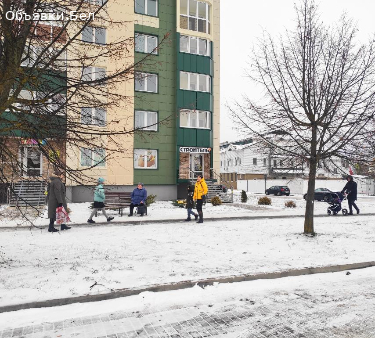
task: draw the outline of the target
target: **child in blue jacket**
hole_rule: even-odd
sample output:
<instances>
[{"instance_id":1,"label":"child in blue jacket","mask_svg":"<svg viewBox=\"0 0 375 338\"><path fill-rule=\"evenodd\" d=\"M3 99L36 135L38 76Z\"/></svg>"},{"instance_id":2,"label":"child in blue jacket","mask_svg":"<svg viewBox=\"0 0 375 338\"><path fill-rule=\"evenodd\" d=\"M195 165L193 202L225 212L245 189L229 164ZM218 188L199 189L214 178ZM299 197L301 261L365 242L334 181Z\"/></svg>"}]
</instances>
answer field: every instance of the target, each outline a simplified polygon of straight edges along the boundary
<instances>
[{"instance_id":1,"label":"child in blue jacket","mask_svg":"<svg viewBox=\"0 0 375 338\"><path fill-rule=\"evenodd\" d=\"M98 210L101 210L103 214L107 219L108 222L114 219L114 217L110 217L106 214L104 202L105 200L105 193L103 185L104 181L104 179L103 178L99 178L97 187L95 188L94 195L94 201L93 210L87 222L90 223L94 223L96 222L92 219L95 214L96 214Z\"/></svg>"}]
</instances>

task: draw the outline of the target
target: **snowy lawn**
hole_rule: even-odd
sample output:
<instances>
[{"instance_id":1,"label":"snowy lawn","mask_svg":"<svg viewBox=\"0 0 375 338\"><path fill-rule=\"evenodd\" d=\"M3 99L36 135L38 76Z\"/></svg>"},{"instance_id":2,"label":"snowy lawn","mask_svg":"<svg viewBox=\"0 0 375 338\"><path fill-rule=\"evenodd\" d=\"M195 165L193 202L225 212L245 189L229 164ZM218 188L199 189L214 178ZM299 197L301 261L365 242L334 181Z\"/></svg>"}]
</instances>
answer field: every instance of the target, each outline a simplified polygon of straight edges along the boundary
<instances>
[{"instance_id":1,"label":"snowy lawn","mask_svg":"<svg viewBox=\"0 0 375 338\"><path fill-rule=\"evenodd\" d=\"M149 224L133 226L112 225L97 227L76 227L71 230L58 233L49 233L45 230L2 230L0 244L0 304L5 305L73 296L106 292L111 290L214 277L277 271L289 269L361 262L375 260L375 216L345 216L327 217L315 219L315 227L318 236L313 238L303 237L303 219L268 219L237 221L212 221L199 225L195 223L179 222L172 224ZM181 216L185 216L185 210L176 208L168 208Z\"/></svg>"}]
</instances>

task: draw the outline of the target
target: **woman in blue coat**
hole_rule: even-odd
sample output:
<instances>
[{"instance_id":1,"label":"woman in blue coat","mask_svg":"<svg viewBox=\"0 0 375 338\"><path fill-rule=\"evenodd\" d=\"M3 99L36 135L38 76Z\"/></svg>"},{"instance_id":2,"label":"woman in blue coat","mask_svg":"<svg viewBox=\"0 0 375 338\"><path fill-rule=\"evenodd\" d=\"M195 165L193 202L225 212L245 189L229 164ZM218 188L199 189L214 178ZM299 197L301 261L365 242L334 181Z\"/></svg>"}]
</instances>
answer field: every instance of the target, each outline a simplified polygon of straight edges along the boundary
<instances>
[{"instance_id":1,"label":"woman in blue coat","mask_svg":"<svg viewBox=\"0 0 375 338\"><path fill-rule=\"evenodd\" d=\"M143 206L146 204L147 192L145 188L143 187L143 183L138 183L137 188L132 191L131 197L130 214L127 216L133 216L133 211L135 206ZM143 216L143 213L141 213L141 216Z\"/></svg>"}]
</instances>

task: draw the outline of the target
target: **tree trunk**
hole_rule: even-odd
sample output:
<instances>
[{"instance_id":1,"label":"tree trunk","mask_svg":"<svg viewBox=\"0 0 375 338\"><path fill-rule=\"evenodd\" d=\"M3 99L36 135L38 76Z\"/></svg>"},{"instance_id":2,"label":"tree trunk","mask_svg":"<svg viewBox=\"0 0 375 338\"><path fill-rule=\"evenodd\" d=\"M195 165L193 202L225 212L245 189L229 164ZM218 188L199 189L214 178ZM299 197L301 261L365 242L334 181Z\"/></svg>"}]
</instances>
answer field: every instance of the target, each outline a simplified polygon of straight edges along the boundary
<instances>
[{"instance_id":1,"label":"tree trunk","mask_svg":"<svg viewBox=\"0 0 375 338\"><path fill-rule=\"evenodd\" d=\"M315 234L314 229L314 200L315 182L317 162L315 157L311 158L309 162L310 166L309 171L308 188L306 202L305 216L304 229L304 233L307 234L313 235Z\"/></svg>"}]
</instances>

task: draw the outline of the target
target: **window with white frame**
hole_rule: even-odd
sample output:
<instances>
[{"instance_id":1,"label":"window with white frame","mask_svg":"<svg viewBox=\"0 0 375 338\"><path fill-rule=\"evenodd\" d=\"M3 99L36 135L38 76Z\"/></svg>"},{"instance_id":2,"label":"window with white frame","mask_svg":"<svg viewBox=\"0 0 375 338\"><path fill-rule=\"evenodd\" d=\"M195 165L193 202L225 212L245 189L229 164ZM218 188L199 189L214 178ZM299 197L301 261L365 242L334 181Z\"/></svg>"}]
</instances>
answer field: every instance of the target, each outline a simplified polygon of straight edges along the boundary
<instances>
[{"instance_id":1,"label":"window with white frame","mask_svg":"<svg viewBox=\"0 0 375 338\"><path fill-rule=\"evenodd\" d=\"M82 80L85 81L93 81L98 80L97 85L102 86L106 85L105 84L105 81L98 81L105 78L106 76L106 70L105 68L97 67L83 67Z\"/></svg>"},{"instance_id":2,"label":"window with white frame","mask_svg":"<svg viewBox=\"0 0 375 338\"><path fill-rule=\"evenodd\" d=\"M106 44L106 29L102 27L98 27L86 26L82 31L82 41L91 43L102 44Z\"/></svg>"},{"instance_id":3,"label":"window with white frame","mask_svg":"<svg viewBox=\"0 0 375 338\"><path fill-rule=\"evenodd\" d=\"M180 127L188 128L205 129L210 129L211 127L211 112L207 111L191 110L184 109L180 110Z\"/></svg>"},{"instance_id":4,"label":"window with white frame","mask_svg":"<svg viewBox=\"0 0 375 338\"><path fill-rule=\"evenodd\" d=\"M185 72L180 71L180 89L185 90L197 91L202 92L211 92L211 77L208 75L195 73Z\"/></svg>"},{"instance_id":5,"label":"window with white frame","mask_svg":"<svg viewBox=\"0 0 375 338\"><path fill-rule=\"evenodd\" d=\"M106 165L105 160L105 149L101 148L90 149L88 148L82 148L80 149L81 153L81 157L80 160L81 166L85 166L90 167L95 166L99 167L103 167Z\"/></svg>"},{"instance_id":6,"label":"window with white frame","mask_svg":"<svg viewBox=\"0 0 375 338\"><path fill-rule=\"evenodd\" d=\"M138 129L146 130L151 131L157 131L157 112L151 111L144 111L136 110L135 113L135 128Z\"/></svg>"},{"instance_id":7,"label":"window with white frame","mask_svg":"<svg viewBox=\"0 0 375 338\"><path fill-rule=\"evenodd\" d=\"M145 53L158 54L157 45L158 47L158 37L153 35L148 35L139 33L135 33L135 51L138 52Z\"/></svg>"},{"instance_id":8,"label":"window with white frame","mask_svg":"<svg viewBox=\"0 0 375 338\"><path fill-rule=\"evenodd\" d=\"M143 149L134 149L134 168L137 169L157 169L157 150Z\"/></svg>"},{"instance_id":9,"label":"window with white frame","mask_svg":"<svg viewBox=\"0 0 375 338\"><path fill-rule=\"evenodd\" d=\"M156 93L158 92L158 75L156 74L140 72L135 72L135 91L142 91Z\"/></svg>"},{"instance_id":10,"label":"window with white frame","mask_svg":"<svg viewBox=\"0 0 375 338\"><path fill-rule=\"evenodd\" d=\"M94 108L92 107L82 107L81 110L81 122L82 124L91 125L96 125L102 127L106 126L106 109L101 107Z\"/></svg>"},{"instance_id":11,"label":"window with white frame","mask_svg":"<svg viewBox=\"0 0 375 338\"><path fill-rule=\"evenodd\" d=\"M180 52L181 52L200 55L206 56L210 56L211 54L211 42L208 40L195 37L191 36L187 36L181 35L180 38Z\"/></svg>"},{"instance_id":12,"label":"window with white frame","mask_svg":"<svg viewBox=\"0 0 375 338\"><path fill-rule=\"evenodd\" d=\"M156 0L135 0L135 13L148 15L153 16L158 16L158 1Z\"/></svg>"},{"instance_id":13,"label":"window with white frame","mask_svg":"<svg viewBox=\"0 0 375 338\"><path fill-rule=\"evenodd\" d=\"M267 160L265 157L263 160L263 166L266 166Z\"/></svg>"},{"instance_id":14,"label":"window with white frame","mask_svg":"<svg viewBox=\"0 0 375 338\"><path fill-rule=\"evenodd\" d=\"M202 1L192 0L180 0L180 28L210 34L211 29L210 24L210 16L211 6L207 3Z\"/></svg>"},{"instance_id":15,"label":"window with white frame","mask_svg":"<svg viewBox=\"0 0 375 338\"><path fill-rule=\"evenodd\" d=\"M257 165L257 158L253 158L253 165Z\"/></svg>"}]
</instances>

